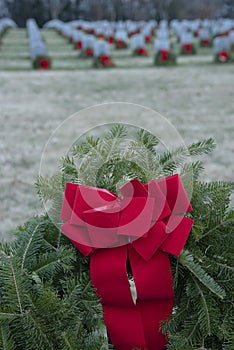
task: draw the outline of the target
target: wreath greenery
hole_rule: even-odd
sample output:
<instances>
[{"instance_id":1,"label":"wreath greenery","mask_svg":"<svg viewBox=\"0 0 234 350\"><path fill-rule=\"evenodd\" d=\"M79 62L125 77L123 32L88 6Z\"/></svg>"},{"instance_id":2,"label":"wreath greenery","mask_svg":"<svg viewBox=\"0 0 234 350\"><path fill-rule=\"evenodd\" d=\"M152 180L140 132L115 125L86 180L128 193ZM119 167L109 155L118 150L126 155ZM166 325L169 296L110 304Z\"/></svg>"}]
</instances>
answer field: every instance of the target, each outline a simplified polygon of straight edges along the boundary
<instances>
[{"instance_id":1,"label":"wreath greenery","mask_svg":"<svg viewBox=\"0 0 234 350\"><path fill-rule=\"evenodd\" d=\"M182 147L162 153L157 150L158 139L142 129L138 132L134 140L130 142L127 148L122 145L129 131L122 125L116 125L102 138L87 137L85 141L74 146L72 155L66 156L61 160L60 170L51 178L38 178L36 184L39 195L44 201L53 200L53 208L49 219L47 215L32 218L16 231L16 240L9 244L0 243L0 348L6 350L47 350L51 349L72 350L97 350L112 349L105 335L101 306L91 284L89 276L89 258L82 256L52 222L59 222L58 214L61 208L62 196L66 182L72 182L98 186L116 192L120 185L134 178L138 178L143 182L167 176L179 171L185 187L189 171L193 172L192 216L195 222L185 248L179 258L171 257L172 270L174 278L175 300L172 319L164 322L163 329L169 336L167 348L171 350L233 350L233 287L234 267L233 234L234 210L230 206L230 196L234 187L233 183L221 182L204 183L198 179L203 167L197 157L208 153L214 149L214 143L212 139L191 144L188 148Z\"/></svg>"}]
</instances>

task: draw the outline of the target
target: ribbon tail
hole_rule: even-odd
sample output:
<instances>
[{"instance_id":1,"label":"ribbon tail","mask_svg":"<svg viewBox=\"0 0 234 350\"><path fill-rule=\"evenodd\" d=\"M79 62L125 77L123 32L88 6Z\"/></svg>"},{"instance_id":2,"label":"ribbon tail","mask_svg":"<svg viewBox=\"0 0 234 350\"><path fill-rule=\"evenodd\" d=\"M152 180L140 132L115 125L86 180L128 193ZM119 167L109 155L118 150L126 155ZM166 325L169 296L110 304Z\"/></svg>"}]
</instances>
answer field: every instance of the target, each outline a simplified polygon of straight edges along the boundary
<instances>
[{"instance_id":1,"label":"ribbon tail","mask_svg":"<svg viewBox=\"0 0 234 350\"><path fill-rule=\"evenodd\" d=\"M110 339L117 350L132 350L134 347L144 349L146 348L144 332L140 313L133 301L130 288L126 269L127 255L127 245L115 248L107 249L100 249L96 251L91 255L90 268L91 279L95 289L101 300L104 315L104 319Z\"/></svg>"},{"instance_id":2,"label":"ribbon tail","mask_svg":"<svg viewBox=\"0 0 234 350\"><path fill-rule=\"evenodd\" d=\"M174 298L173 282L170 263L168 255L166 253L159 251L148 261L144 260L135 250L132 246L128 245L128 252L137 292L137 307L141 314L147 347L146 345L147 350L164 350L167 343L167 338L160 329L162 321L170 317L171 317Z\"/></svg>"}]
</instances>

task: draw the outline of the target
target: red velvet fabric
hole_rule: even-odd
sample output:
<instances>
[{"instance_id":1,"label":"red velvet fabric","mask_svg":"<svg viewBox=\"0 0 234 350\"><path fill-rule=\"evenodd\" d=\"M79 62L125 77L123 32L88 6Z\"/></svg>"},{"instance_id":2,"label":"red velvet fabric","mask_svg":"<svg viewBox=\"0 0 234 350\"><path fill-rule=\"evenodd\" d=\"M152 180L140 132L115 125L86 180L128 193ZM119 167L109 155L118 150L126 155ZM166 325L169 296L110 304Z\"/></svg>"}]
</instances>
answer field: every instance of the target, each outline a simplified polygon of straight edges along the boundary
<instances>
[{"instance_id":1,"label":"red velvet fabric","mask_svg":"<svg viewBox=\"0 0 234 350\"><path fill-rule=\"evenodd\" d=\"M184 44L184 49L185 53L189 54L192 53L192 44L191 43L188 43Z\"/></svg>"},{"instance_id":2,"label":"red velvet fabric","mask_svg":"<svg viewBox=\"0 0 234 350\"><path fill-rule=\"evenodd\" d=\"M102 66L105 67L114 67L115 65L111 59L110 56L106 55L102 55L101 57L100 55L100 61Z\"/></svg>"},{"instance_id":3,"label":"red velvet fabric","mask_svg":"<svg viewBox=\"0 0 234 350\"><path fill-rule=\"evenodd\" d=\"M149 52L143 47L139 47L136 51L138 55L149 56Z\"/></svg>"},{"instance_id":4,"label":"red velvet fabric","mask_svg":"<svg viewBox=\"0 0 234 350\"><path fill-rule=\"evenodd\" d=\"M93 49L91 48L87 48L85 51L85 55L89 57L93 57L94 53Z\"/></svg>"},{"instance_id":5,"label":"red velvet fabric","mask_svg":"<svg viewBox=\"0 0 234 350\"><path fill-rule=\"evenodd\" d=\"M228 62L229 58L229 53L227 51L223 51L219 53L218 56L220 62Z\"/></svg>"},{"instance_id":6,"label":"red velvet fabric","mask_svg":"<svg viewBox=\"0 0 234 350\"><path fill-rule=\"evenodd\" d=\"M167 50L160 50L160 55L161 61L166 62L168 61L169 51Z\"/></svg>"},{"instance_id":7,"label":"red velvet fabric","mask_svg":"<svg viewBox=\"0 0 234 350\"><path fill-rule=\"evenodd\" d=\"M50 64L48 59L46 58L41 58L39 61L39 69L44 70L48 70L50 68Z\"/></svg>"},{"instance_id":8,"label":"red velvet fabric","mask_svg":"<svg viewBox=\"0 0 234 350\"><path fill-rule=\"evenodd\" d=\"M192 209L179 175L174 175L164 179L154 180L144 185L137 179L131 181L120 188L122 198L118 197L113 193L106 190L67 182L61 214L61 219L66 221L61 228L64 233L85 256L91 254L90 263L90 273L92 282L102 302L105 323L112 342L117 350L131 350L135 347L143 350L164 350L168 338L161 331L161 321L171 316L174 298L173 281L168 253L178 256L183 248L194 221L183 214L192 210ZM135 304L133 300L130 288L126 266L127 262L130 264L136 287L137 296Z\"/></svg>"}]
</instances>

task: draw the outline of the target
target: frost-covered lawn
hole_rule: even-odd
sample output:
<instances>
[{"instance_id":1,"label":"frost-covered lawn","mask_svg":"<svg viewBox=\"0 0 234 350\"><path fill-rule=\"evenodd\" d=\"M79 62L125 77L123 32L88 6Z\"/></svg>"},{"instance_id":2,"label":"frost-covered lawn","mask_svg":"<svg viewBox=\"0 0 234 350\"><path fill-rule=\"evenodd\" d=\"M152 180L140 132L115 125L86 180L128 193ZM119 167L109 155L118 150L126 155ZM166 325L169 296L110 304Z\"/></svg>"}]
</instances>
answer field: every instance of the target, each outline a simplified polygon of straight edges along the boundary
<instances>
[{"instance_id":1,"label":"frost-covered lawn","mask_svg":"<svg viewBox=\"0 0 234 350\"><path fill-rule=\"evenodd\" d=\"M206 169L203 178L211 180L233 180L234 166L233 160L234 152L234 65L216 65L211 63L211 56L207 55L201 56L203 61L199 64L198 57L180 57L181 64L176 67L168 68L154 68L150 63L151 58L146 58L142 67L139 58L133 58L131 69L125 68L118 68L111 70L95 70L90 68L86 70L62 70L62 63L72 69L76 63L73 49L69 46L67 50L70 54L62 59L59 53L64 42L63 38L57 37L57 42L53 47L54 35L47 36L48 44L51 39L50 49L54 56L57 49L59 71L39 72L30 70L30 64L25 50L15 52L11 47L11 54L15 54L16 59L15 64L21 61L23 71L3 71L3 65L4 61L2 51L0 51L0 115L1 124L0 133L0 205L1 236L8 239L11 235L9 231L23 222L32 215L44 211L35 192L34 183L38 173L39 164L43 148L51 133L62 121L82 108L105 102L122 101L137 103L155 109L169 119L178 130L187 143L210 137L216 139L217 147L215 152L204 160ZM125 64L123 58L116 56L116 60ZM20 32L19 41L23 39L24 32ZM149 125L150 121L146 119L145 126ZM27 40L23 42L26 47Z\"/></svg>"}]
</instances>

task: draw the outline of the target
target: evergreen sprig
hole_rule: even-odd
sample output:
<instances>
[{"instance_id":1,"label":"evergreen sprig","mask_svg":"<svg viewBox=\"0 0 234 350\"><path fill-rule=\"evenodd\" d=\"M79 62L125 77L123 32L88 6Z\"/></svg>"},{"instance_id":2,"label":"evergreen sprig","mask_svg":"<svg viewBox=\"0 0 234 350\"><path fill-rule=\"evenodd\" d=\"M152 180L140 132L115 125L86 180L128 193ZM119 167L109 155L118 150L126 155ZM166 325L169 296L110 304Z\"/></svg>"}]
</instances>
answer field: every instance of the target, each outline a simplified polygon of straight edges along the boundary
<instances>
[{"instance_id":1,"label":"evergreen sprig","mask_svg":"<svg viewBox=\"0 0 234 350\"><path fill-rule=\"evenodd\" d=\"M33 218L16 231L17 238L12 244L1 244L0 249L0 349L28 350L69 349L100 349L105 343L102 321L102 313L100 305L90 282L88 270L88 260L82 256L79 260L80 254L70 244L66 237L54 225L47 215Z\"/></svg>"},{"instance_id":2,"label":"evergreen sprig","mask_svg":"<svg viewBox=\"0 0 234 350\"><path fill-rule=\"evenodd\" d=\"M59 171L51 178L38 178L36 185L41 199L52 202L52 209L49 213L54 222L59 225L59 217L64 189L67 181L106 188L117 193L120 185L134 178L139 178L143 183L179 172L185 185L193 189L192 203L194 224L184 250L179 258L170 257L174 279L175 297L172 319L164 321L162 325L163 331L169 334L168 350L233 350L233 290L234 268L233 233L234 211L230 206L230 198L234 183L216 182L204 183L199 180L199 175L203 168L197 156L210 152L214 147L214 143L211 139L162 153L157 149L158 139L142 129L134 136L134 140L126 142L128 135L128 129L122 125L116 125L101 138L90 137L75 146L71 154L67 155L62 159ZM15 350L46 350L50 349L67 350L100 350L111 349L104 332L101 305L94 292L89 275L89 259L81 255L46 215L30 219L23 227L18 228L15 242L0 245L0 349Z\"/></svg>"}]
</instances>

